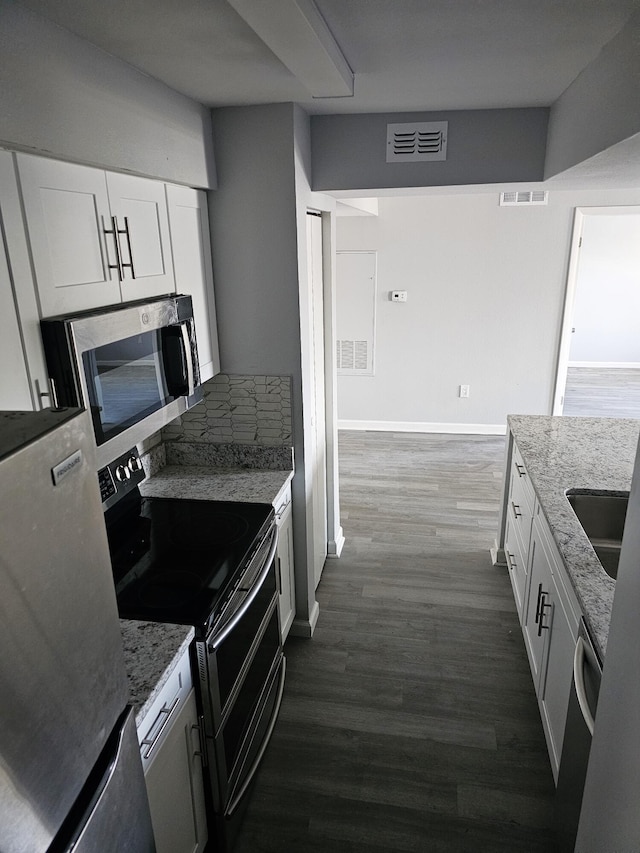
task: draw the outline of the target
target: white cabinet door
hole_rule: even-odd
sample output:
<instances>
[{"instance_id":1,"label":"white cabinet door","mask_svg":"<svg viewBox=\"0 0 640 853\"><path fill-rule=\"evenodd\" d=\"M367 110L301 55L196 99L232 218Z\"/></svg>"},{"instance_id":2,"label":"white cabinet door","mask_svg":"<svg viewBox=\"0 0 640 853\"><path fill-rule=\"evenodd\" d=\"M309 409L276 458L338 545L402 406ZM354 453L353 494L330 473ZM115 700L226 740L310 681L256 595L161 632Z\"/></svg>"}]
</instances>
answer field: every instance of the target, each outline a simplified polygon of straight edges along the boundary
<instances>
[{"instance_id":1,"label":"white cabinet door","mask_svg":"<svg viewBox=\"0 0 640 853\"><path fill-rule=\"evenodd\" d=\"M110 227L110 212L105 175L103 170L17 153L19 177L40 305L40 312L43 317L78 311L120 302L120 285L117 270L109 269L109 264L115 262L115 243L103 232Z\"/></svg>"},{"instance_id":2,"label":"white cabinet door","mask_svg":"<svg viewBox=\"0 0 640 853\"><path fill-rule=\"evenodd\" d=\"M200 747L198 738L195 693L192 689L179 715L171 727L155 759L145 773L145 778L156 845L157 853L202 853L207 840L207 834L202 765L198 754Z\"/></svg>"},{"instance_id":3,"label":"white cabinet door","mask_svg":"<svg viewBox=\"0 0 640 853\"><path fill-rule=\"evenodd\" d=\"M0 248L0 286L2 291L0 297L0 409L13 409L38 410L52 405L48 390L48 378L40 331L40 315L20 197L14 155L10 152L0 150L0 213L3 242Z\"/></svg>"},{"instance_id":4,"label":"white cabinet door","mask_svg":"<svg viewBox=\"0 0 640 853\"><path fill-rule=\"evenodd\" d=\"M277 562L279 585L279 606L282 641L285 641L295 617L295 591L293 545L293 531L291 501L290 488L281 508L276 508L279 540L276 556Z\"/></svg>"},{"instance_id":5,"label":"white cabinet door","mask_svg":"<svg viewBox=\"0 0 640 853\"><path fill-rule=\"evenodd\" d=\"M536 691L539 694L546 662L548 636L553 627L554 606L553 585L550 562L538 526L537 518L533 526L529 556L529 582L523 631Z\"/></svg>"},{"instance_id":6,"label":"white cabinet door","mask_svg":"<svg viewBox=\"0 0 640 853\"><path fill-rule=\"evenodd\" d=\"M26 362L24 355L20 330L9 269L3 243L0 239L0 410L30 410L34 408Z\"/></svg>"},{"instance_id":7,"label":"white cabinet door","mask_svg":"<svg viewBox=\"0 0 640 853\"><path fill-rule=\"evenodd\" d=\"M213 284L213 278L207 201L205 192L182 186L166 185L176 291L192 297L201 375L201 381L205 381L220 372L220 364Z\"/></svg>"},{"instance_id":8,"label":"white cabinet door","mask_svg":"<svg viewBox=\"0 0 640 853\"><path fill-rule=\"evenodd\" d=\"M119 173L106 173L106 178L111 214L116 219L119 254L122 270L121 297L124 302L176 292L171 252L167 206L164 184L158 181Z\"/></svg>"}]
</instances>

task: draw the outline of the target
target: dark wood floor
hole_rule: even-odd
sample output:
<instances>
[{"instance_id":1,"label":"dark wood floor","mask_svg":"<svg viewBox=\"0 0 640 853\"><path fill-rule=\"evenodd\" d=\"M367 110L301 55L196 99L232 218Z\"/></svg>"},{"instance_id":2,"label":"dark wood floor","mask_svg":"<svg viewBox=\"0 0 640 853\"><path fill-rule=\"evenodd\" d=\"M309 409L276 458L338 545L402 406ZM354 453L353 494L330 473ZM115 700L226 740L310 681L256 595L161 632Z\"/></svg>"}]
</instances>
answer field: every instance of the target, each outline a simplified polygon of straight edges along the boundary
<instances>
[{"instance_id":1,"label":"dark wood floor","mask_svg":"<svg viewBox=\"0 0 640 853\"><path fill-rule=\"evenodd\" d=\"M341 560L328 560L318 592L321 614L313 640L288 639L285 650L288 662L287 687L277 728L260 773L235 853L379 853L383 851L419 851L423 853L549 853L553 848L550 826L554 788L532 682L507 574L491 566L489 550L495 535L505 439L490 437L340 432L342 518L347 540Z\"/></svg>"},{"instance_id":2,"label":"dark wood floor","mask_svg":"<svg viewBox=\"0 0 640 853\"><path fill-rule=\"evenodd\" d=\"M568 370L563 415L640 418L640 369L621 369L570 367Z\"/></svg>"}]
</instances>

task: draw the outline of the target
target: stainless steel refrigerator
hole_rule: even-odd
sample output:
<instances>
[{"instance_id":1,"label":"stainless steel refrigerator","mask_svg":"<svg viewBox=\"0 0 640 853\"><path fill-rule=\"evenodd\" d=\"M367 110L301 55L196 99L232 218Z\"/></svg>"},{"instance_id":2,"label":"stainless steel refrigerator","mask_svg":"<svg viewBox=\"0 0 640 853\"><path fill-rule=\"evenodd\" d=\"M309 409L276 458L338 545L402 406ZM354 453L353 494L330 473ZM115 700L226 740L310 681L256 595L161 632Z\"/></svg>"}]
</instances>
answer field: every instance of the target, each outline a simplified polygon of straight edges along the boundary
<instances>
[{"instance_id":1,"label":"stainless steel refrigerator","mask_svg":"<svg viewBox=\"0 0 640 853\"><path fill-rule=\"evenodd\" d=\"M67 851L78 853L149 853L155 849L132 709L127 705L128 692L114 590L93 453L91 424L87 413L77 410L10 413L0 412L0 853L31 853Z\"/></svg>"}]
</instances>

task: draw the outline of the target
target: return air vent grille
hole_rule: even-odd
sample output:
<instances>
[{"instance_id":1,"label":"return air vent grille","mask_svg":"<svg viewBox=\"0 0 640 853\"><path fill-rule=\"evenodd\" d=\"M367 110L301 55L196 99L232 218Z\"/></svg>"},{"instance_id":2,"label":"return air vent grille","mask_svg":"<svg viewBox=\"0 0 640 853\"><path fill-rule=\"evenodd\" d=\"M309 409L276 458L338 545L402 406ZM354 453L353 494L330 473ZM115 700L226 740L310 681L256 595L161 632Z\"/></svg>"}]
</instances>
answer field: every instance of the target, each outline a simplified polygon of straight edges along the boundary
<instances>
[{"instance_id":1,"label":"return air vent grille","mask_svg":"<svg viewBox=\"0 0 640 853\"><path fill-rule=\"evenodd\" d=\"M426 161L439 161L446 160L447 150L447 142L448 122L425 122L421 123L396 123L387 125L387 152L386 161L394 163Z\"/></svg>"},{"instance_id":2,"label":"return air vent grille","mask_svg":"<svg viewBox=\"0 0 640 853\"><path fill-rule=\"evenodd\" d=\"M548 192L544 191L509 191L500 194L500 206L544 205L548 204Z\"/></svg>"},{"instance_id":3,"label":"return air vent grille","mask_svg":"<svg viewBox=\"0 0 640 853\"><path fill-rule=\"evenodd\" d=\"M360 371L367 371L369 366L368 361L368 341L364 340L357 341L347 340L337 340L337 369L341 370Z\"/></svg>"}]
</instances>

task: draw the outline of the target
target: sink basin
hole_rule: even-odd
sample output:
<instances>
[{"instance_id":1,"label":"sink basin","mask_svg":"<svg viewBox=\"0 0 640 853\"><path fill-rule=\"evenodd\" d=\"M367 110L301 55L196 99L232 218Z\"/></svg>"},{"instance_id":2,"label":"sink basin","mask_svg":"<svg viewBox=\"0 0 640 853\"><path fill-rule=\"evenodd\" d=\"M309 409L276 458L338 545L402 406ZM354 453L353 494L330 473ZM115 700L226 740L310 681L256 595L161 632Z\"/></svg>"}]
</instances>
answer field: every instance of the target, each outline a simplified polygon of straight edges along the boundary
<instances>
[{"instance_id":1,"label":"sink basin","mask_svg":"<svg viewBox=\"0 0 640 853\"><path fill-rule=\"evenodd\" d=\"M569 490L567 494L567 498L606 572L611 578L616 579L617 575L623 533L629 497L629 493L586 493Z\"/></svg>"}]
</instances>

